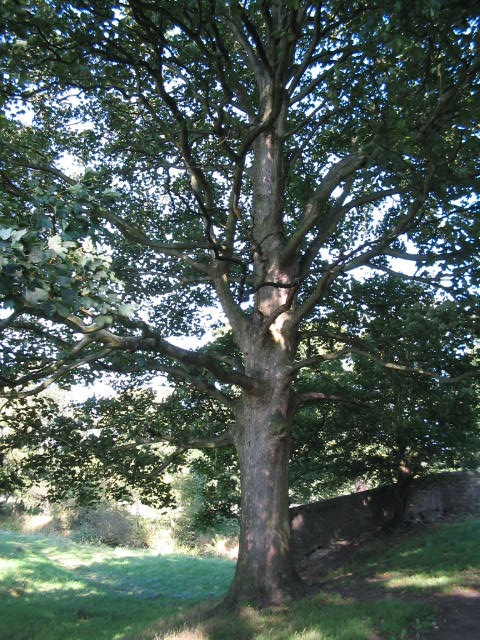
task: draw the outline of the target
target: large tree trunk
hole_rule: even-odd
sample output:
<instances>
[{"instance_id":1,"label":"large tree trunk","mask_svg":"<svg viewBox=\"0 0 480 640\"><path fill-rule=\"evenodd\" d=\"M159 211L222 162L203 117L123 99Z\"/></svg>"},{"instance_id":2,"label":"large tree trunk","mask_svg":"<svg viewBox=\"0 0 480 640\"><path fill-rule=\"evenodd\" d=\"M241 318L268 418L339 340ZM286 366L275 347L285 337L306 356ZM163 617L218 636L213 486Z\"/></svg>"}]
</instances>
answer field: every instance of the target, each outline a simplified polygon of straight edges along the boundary
<instances>
[{"instance_id":1,"label":"large tree trunk","mask_svg":"<svg viewBox=\"0 0 480 640\"><path fill-rule=\"evenodd\" d=\"M265 349L263 355L258 350L254 358L267 375L257 394L246 395L239 401L235 439L239 460L242 492L241 509L241 525L238 562L234 580L226 599L226 605L233 606L247 602L261 607L278 604L304 593L304 586L293 565L291 556L288 485L289 456L291 443L290 430L292 415L292 400L291 383L288 378L281 375L281 370L272 351ZM283 351L276 345L278 352Z\"/></svg>"},{"instance_id":2,"label":"large tree trunk","mask_svg":"<svg viewBox=\"0 0 480 640\"><path fill-rule=\"evenodd\" d=\"M296 347L296 328L289 325L295 278L298 273L297 262L279 260L285 243L281 224L285 182L284 124L288 104L278 102L284 94L274 87L269 76L260 74L257 78L265 122L275 113L274 123L257 137L254 144L254 161L252 169L253 199L254 276L257 289L253 311L246 331L237 331L237 341L244 355L245 373L257 381L256 389L243 394L236 405L236 424L234 437L240 465L242 494L239 554L235 577L226 601L229 606L247 602L260 606L278 604L303 592L303 583L294 569L291 556L288 490L288 474L290 447L290 431L294 409L291 366Z\"/></svg>"}]
</instances>

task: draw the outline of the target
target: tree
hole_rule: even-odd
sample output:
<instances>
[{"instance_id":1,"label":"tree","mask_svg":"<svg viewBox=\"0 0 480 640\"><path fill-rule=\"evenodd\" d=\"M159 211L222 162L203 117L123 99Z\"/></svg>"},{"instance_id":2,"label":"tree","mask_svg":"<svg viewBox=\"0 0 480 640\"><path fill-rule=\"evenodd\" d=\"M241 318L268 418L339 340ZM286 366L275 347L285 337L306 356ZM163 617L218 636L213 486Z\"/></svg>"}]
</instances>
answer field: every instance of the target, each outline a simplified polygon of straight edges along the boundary
<instances>
[{"instance_id":1,"label":"tree","mask_svg":"<svg viewBox=\"0 0 480 640\"><path fill-rule=\"evenodd\" d=\"M147 448L142 444L145 424L155 412L157 402L149 392L134 395L125 393L118 399L89 400L82 404L69 403L62 407L55 398L43 395L11 401L0 422L3 432L2 445L6 459L16 458L15 474L9 484L0 487L4 491L10 487L18 494L23 488L44 482L46 497L50 502L72 498L81 506L95 504L102 500L129 501L139 499L152 505L166 507L171 505L172 497L168 483L162 481L166 458L172 448L165 444ZM132 402L144 420L131 423ZM123 426L128 416L128 426Z\"/></svg>"},{"instance_id":2,"label":"tree","mask_svg":"<svg viewBox=\"0 0 480 640\"><path fill-rule=\"evenodd\" d=\"M380 272L397 272L475 312L478 273L478 100L477 16L475 3L451 2L386 3L294 0L151 2L144 0L100 1L8 0L3 3L1 53L4 76L0 179L2 184L0 293L8 315L2 320L3 395L28 395L63 377L66 383L104 370L133 377L141 385L161 370L194 385L232 411L236 420L208 438L187 437L178 447L235 444L241 475L241 526L239 560L227 602L276 603L303 590L291 561L288 509L288 464L293 416L305 401L359 403L321 388L307 394L296 392L295 380L300 371L355 353L392 369L411 368L400 361L388 362L375 344L364 339L361 325L352 336L329 312L333 299L353 281ZM221 352L180 346L172 338L206 331L205 313L216 304L230 326L239 356L231 359ZM422 374L442 385L472 373L469 369L453 376L439 364ZM314 330L315 350L303 356L303 338ZM81 167L75 176L64 167L73 155ZM351 299L352 308L362 309L362 297ZM415 264L414 273L397 265Z\"/></svg>"},{"instance_id":3,"label":"tree","mask_svg":"<svg viewBox=\"0 0 480 640\"><path fill-rule=\"evenodd\" d=\"M437 471L457 468L477 468L480 449L480 430L478 420L478 383L475 378L466 377L454 385L444 385L440 394L437 385L430 377L384 368L381 363L354 355L349 362L334 361L323 373L324 384L329 383L334 392L363 399L366 406L354 412L345 404L303 408L295 419L292 433L296 443L293 453L291 482L301 500L309 499L309 485L328 493L342 486L353 488L356 480L361 478L372 486L380 484L394 484L398 498L397 520L402 521L406 489L413 478ZM430 369L439 363L452 374L474 367L475 353L465 352L465 336L475 332L476 320L448 301L436 301L432 294L415 285L382 276L353 286L362 289L363 313L367 316L362 321L346 302L350 295L348 290L344 292L343 302L339 299L334 313L343 316L344 325L352 335L360 321L365 331L364 338L377 346L384 360L402 362L408 365L411 370ZM297 382L307 392L317 387L319 382L314 372L305 373ZM318 469L323 469L323 476L319 476Z\"/></svg>"},{"instance_id":4,"label":"tree","mask_svg":"<svg viewBox=\"0 0 480 640\"><path fill-rule=\"evenodd\" d=\"M201 503L190 528L206 528L237 516L238 497L238 469L231 447L180 452L171 445L202 435L211 438L234 419L230 411L190 384L181 383L164 399L149 390L127 390L111 398L92 398L82 404L69 406L67 414L41 397L16 402L0 424L10 432L4 439L5 457L21 451L10 485L18 490L26 474L30 482L47 480L50 499L73 497L82 504L106 498L133 500L163 507L172 506L171 491L161 481L162 470L174 471L189 467L198 483ZM321 381L315 371L305 370L296 380L297 393L315 392L321 384L326 391L362 401L352 413L352 406L342 402L319 406L306 404L296 412L291 429L293 444L290 458L290 502L306 502L354 490L359 478L370 485L395 484L399 498L397 518L402 521L405 492L413 478L443 470L479 467L480 431L478 420L478 383L474 377L466 377L454 385L444 385L439 395L436 382L425 376L385 368L376 362L354 355L348 359L331 361L321 370ZM363 299L362 312L352 313L348 287L332 301L334 315L352 335L363 325L364 338L382 350L383 360L404 362L412 369L430 369L438 364L453 373L474 368L475 352L464 352L465 336L475 332L476 319L450 302L437 300L421 287L386 275L353 284L353 297ZM233 358L237 355L230 334L224 334L208 346ZM5 479L14 471L8 463L5 468ZM315 335L309 337L309 350L314 349Z\"/></svg>"}]
</instances>

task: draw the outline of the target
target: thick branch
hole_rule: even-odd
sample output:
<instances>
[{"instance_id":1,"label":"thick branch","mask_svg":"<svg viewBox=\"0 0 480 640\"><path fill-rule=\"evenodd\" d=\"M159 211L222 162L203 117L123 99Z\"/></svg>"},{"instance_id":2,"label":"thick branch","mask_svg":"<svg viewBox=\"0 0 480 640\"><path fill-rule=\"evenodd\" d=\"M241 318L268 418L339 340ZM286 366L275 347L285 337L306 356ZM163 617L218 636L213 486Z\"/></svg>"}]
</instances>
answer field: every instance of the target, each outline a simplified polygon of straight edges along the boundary
<instances>
[{"instance_id":1,"label":"thick branch","mask_svg":"<svg viewBox=\"0 0 480 640\"><path fill-rule=\"evenodd\" d=\"M190 447L184 446L177 446L177 448L170 454L165 457L153 471L154 475L158 478L160 473L166 469L171 463ZM136 449L141 447L148 446L154 447L165 443L162 441L140 441L133 443L129 443L112 447L113 451L119 451Z\"/></svg>"},{"instance_id":2,"label":"thick branch","mask_svg":"<svg viewBox=\"0 0 480 640\"><path fill-rule=\"evenodd\" d=\"M392 362L386 361L368 351L360 349L356 347L351 347L349 352L364 357L386 369L397 371L408 374L416 375L428 378L434 380L440 384L454 384L466 378L480 376L480 369L473 369L454 376L437 374L437 373L420 368L407 366Z\"/></svg>"},{"instance_id":3,"label":"thick branch","mask_svg":"<svg viewBox=\"0 0 480 640\"><path fill-rule=\"evenodd\" d=\"M322 218L321 224L318 225L318 230L316 236L306 251L301 261L301 271L306 272L314 261L320 249L338 227L348 212L355 208L363 206L367 204L377 203L384 199L397 193L398 189L386 189L378 192L368 193L351 200L348 203L335 205L330 212ZM342 193L341 199L344 200L346 194Z\"/></svg>"},{"instance_id":4,"label":"thick branch","mask_svg":"<svg viewBox=\"0 0 480 640\"><path fill-rule=\"evenodd\" d=\"M154 472L156 476L165 469L177 458L183 453L190 449L214 449L231 446L233 441L230 432L227 431L222 434L208 438L192 438L180 444L172 438L165 437L156 441L148 440L116 446L116 450L132 449L147 446L156 446L167 443L176 445L176 449L170 454L166 456L159 466L155 467Z\"/></svg>"},{"instance_id":5,"label":"thick branch","mask_svg":"<svg viewBox=\"0 0 480 640\"><path fill-rule=\"evenodd\" d=\"M138 322L131 322L124 320L124 324L143 330L143 336L120 336L104 328L98 328L94 333L96 342L102 343L113 349L133 352L146 350L163 355L177 362L205 369L215 376L219 381L238 386L251 392L255 387L255 381L247 375L237 371L225 369L216 358L197 351L192 351L175 346L167 341L160 338L150 329L146 323ZM83 333L92 333L90 325L86 325L78 317L68 316L67 320L71 326Z\"/></svg>"},{"instance_id":6,"label":"thick branch","mask_svg":"<svg viewBox=\"0 0 480 640\"><path fill-rule=\"evenodd\" d=\"M112 212L103 209L98 213L104 218L116 226L122 233L126 239L133 242L153 249L157 252L166 255L177 258L184 262L193 268L206 274L212 276L212 270L210 266L194 259L183 251L193 249L211 249L211 245L207 242L183 243L171 243L167 244L150 239L142 230L121 218Z\"/></svg>"},{"instance_id":7,"label":"thick branch","mask_svg":"<svg viewBox=\"0 0 480 640\"><path fill-rule=\"evenodd\" d=\"M440 273L435 276L427 277L429 276L412 275L381 265L370 263L369 267L374 270L379 271L395 278L399 278L403 280L425 284L438 290L443 290L450 293L454 290L451 281L453 276L451 273L445 274ZM446 283L442 284L440 279L444 279Z\"/></svg>"},{"instance_id":8,"label":"thick branch","mask_svg":"<svg viewBox=\"0 0 480 640\"><path fill-rule=\"evenodd\" d=\"M321 15L321 11L316 11L314 15L314 32L313 32L310 44L301 62L295 69L295 71L289 83L288 90L290 95L292 95L305 72L309 66L314 53L320 40L321 30L320 28L321 24L320 19ZM305 11L303 17L303 22L305 19Z\"/></svg>"},{"instance_id":9,"label":"thick branch","mask_svg":"<svg viewBox=\"0 0 480 640\"><path fill-rule=\"evenodd\" d=\"M355 399L337 395L335 394L328 394L321 392L308 392L310 393L299 394L296 399L297 406L311 402L333 402L363 407L366 408L372 408L371 403L366 402Z\"/></svg>"},{"instance_id":10,"label":"thick branch","mask_svg":"<svg viewBox=\"0 0 480 640\"><path fill-rule=\"evenodd\" d=\"M49 386L72 371L86 364L92 363L105 357L111 353L112 349L106 347L99 352L93 353L86 356L71 363L66 363L61 365L57 363L58 367L53 374L43 380L40 384L21 391L14 390L10 391L0 390L0 397L13 398L24 398L30 396L35 395L44 390ZM8 385L11 388L19 386L22 383L15 381ZM36 377L37 379L43 375L40 372Z\"/></svg>"},{"instance_id":11,"label":"thick branch","mask_svg":"<svg viewBox=\"0 0 480 640\"><path fill-rule=\"evenodd\" d=\"M258 53L250 43L243 29L243 25L238 23L234 18L233 11L229 12L226 8L221 15L225 22L230 26L231 32L234 38L242 48L245 55L245 60L248 66L256 75L264 72L265 68L266 56L263 47L260 42L260 49ZM239 6L238 2L234 2L236 10L239 14Z\"/></svg>"},{"instance_id":12,"label":"thick branch","mask_svg":"<svg viewBox=\"0 0 480 640\"><path fill-rule=\"evenodd\" d=\"M410 205L407 214L401 217L389 232L378 238L363 244L346 255L341 255L337 261L326 269L319 283L311 295L297 311L294 319L297 324L310 313L323 297L334 280L340 275L369 264L371 259L384 254L392 243L400 236L409 230L414 221L418 218L427 198L429 186L434 174L435 168L432 164L429 169L421 189L414 201Z\"/></svg>"},{"instance_id":13,"label":"thick branch","mask_svg":"<svg viewBox=\"0 0 480 640\"><path fill-rule=\"evenodd\" d=\"M324 205L336 187L343 181L364 165L367 157L359 154L353 154L344 158L335 164L328 172L316 190L306 206L304 215L286 245L281 258L282 263L286 264L290 261L310 230L318 221Z\"/></svg>"},{"instance_id":14,"label":"thick branch","mask_svg":"<svg viewBox=\"0 0 480 640\"><path fill-rule=\"evenodd\" d=\"M352 350L349 348L344 348L336 352L333 352L321 354L317 354L308 358L302 360L294 364L290 369L292 374L297 372L303 368L308 368L313 367L318 364L324 362L336 360L340 359L350 354Z\"/></svg>"},{"instance_id":15,"label":"thick branch","mask_svg":"<svg viewBox=\"0 0 480 640\"><path fill-rule=\"evenodd\" d=\"M188 381L201 391L212 397L229 409L233 410L235 401L217 388L215 385L209 383L204 379L193 373L185 367L163 367L161 370L166 373L169 373L173 376Z\"/></svg>"},{"instance_id":16,"label":"thick branch","mask_svg":"<svg viewBox=\"0 0 480 640\"><path fill-rule=\"evenodd\" d=\"M115 450L133 449L146 446L149 447L157 446L165 443L177 446L177 449L167 457L168 461L165 466L167 466L172 460L183 452L189 449L213 449L231 446L233 441L230 431L227 431L222 434L210 437L198 438L192 438L179 442L179 440L168 436L161 436L154 440L150 439L146 440L137 440L134 442L116 446ZM163 460L161 469L165 468Z\"/></svg>"},{"instance_id":17,"label":"thick branch","mask_svg":"<svg viewBox=\"0 0 480 640\"><path fill-rule=\"evenodd\" d=\"M445 252L437 253L433 252L428 254L413 254L397 250L391 249L385 252L386 256L417 263L424 263L429 265L441 261L450 261L455 259L462 255L461 251L455 252Z\"/></svg>"},{"instance_id":18,"label":"thick branch","mask_svg":"<svg viewBox=\"0 0 480 640\"><path fill-rule=\"evenodd\" d=\"M411 367L388 361L370 352L361 337L341 332L342 333L327 332L326 336L338 342L345 344L346 346L338 351L325 354L316 354L297 363L291 369L292 373L295 373L302 368L310 367L325 361L338 359L350 355L356 355L364 357L373 362L386 369L397 371L407 374L425 377L435 380L440 384L454 384L466 378L480 376L480 369L473 369L454 376L445 375L441 375L434 372L417 367ZM320 331L311 335L323 335Z\"/></svg>"}]
</instances>

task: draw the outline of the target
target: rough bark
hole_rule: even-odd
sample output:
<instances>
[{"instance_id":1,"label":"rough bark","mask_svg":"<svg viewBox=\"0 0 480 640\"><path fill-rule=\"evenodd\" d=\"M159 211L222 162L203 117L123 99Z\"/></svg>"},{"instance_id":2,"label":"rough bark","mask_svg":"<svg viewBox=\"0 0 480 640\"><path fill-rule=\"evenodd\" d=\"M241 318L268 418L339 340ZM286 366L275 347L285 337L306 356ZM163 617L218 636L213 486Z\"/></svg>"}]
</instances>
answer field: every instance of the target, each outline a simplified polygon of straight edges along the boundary
<instances>
[{"instance_id":1,"label":"rough bark","mask_svg":"<svg viewBox=\"0 0 480 640\"><path fill-rule=\"evenodd\" d=\"M302 583L293 566L291 554L288 494L288 465L290 449L290 438L283 433L284 425L281 417L271 414L271 409L258 399L248 399L243 410L243 418L238 425L237 445L242 479L241 528L239 546L239 554L235 577L227 598L227 604L234 606L245 601L259 606L275 605L302 593Z\"/></svg>"},{"instance_id":2,"label":"rough bark","mask_svg":"<svg viewBox=\"0 0 480 640\"><path fill-rule=\"evenodd\" d=\"M248 371L251 376L254 371L259 382L255 393L244 394L238 403L236 413L235 443L238 454L241 476L242 495L241 508L241 526L238 563L234 580L226 600L228 607L247 602L260 606L275 605L304 593L303 584L294 568L291 553L288 490L288 468L291 443L290 432L294 403L288 366L289 356L288 341L276 341L270 334L262 339L260 327L251 337L251 350L248 354Z\"/></svg>"},{"instance_id":3,"label":"rough bark","mask_svg":"<svg viewBox=\"0 0 480 640\"><path fill-rule=\"evenodd\" d=\"M253 193L253 221L254 271L256 295L253 311L245 331L235 336L244 356L245 374L256 382L253 390L245 390L236 405L236 426L234 438L239 460L242 492L239 552L236 574L226 600L227 605L233 606L248 601L258 606L275 605L303 593L303 584L293 566L291 553L288 490L288 468L291 443L290 432L295 405L291 373L296 344L296 329L291 322L291 307L295 291L294 280L298 272L298 263L293 259L280 261L285 244L281 223L285 182L284 165L283 133L286 108L272 84L260 77L259 81L264 123L273 120L255 139L252 173Z\"/></svg>"}]
</instances>

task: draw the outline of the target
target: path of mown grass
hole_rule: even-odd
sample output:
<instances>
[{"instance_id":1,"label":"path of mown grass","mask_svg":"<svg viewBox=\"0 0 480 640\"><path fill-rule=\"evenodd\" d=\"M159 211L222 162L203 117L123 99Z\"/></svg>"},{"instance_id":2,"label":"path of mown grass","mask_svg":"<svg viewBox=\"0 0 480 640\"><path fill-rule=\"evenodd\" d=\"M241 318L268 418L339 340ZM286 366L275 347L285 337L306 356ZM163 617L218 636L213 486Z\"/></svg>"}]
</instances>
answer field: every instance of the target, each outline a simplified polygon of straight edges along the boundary
<instances>
[{"instance_id":1,"label":"path of mown grass","mask_svg":"<svg viewBox=\"0 0 480 640\"><path fill-rule=\"evenodd\" d=\"M99 547L86 547L60 540L0 532L0 639L5 640L99 640L131 638L138 640L326 640L419 639L435 615L432 605L421 601L424 595L447 595L460 588L480 588L480 519L470 519L397 540L367 545L364 552L347 564L321 576L318 593L282 609L258 612L247 607L236 615L218 615L209 618L204 613L213 605L198 602L222 597L233 576L234 564L226 560L177 555L155 556L148 552L111 550ZM362 587L375 588L367 597L362 597Z\"/></svg>"}]
</instances>

